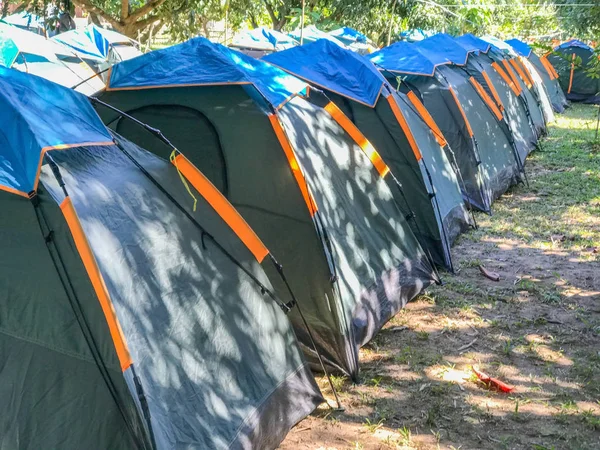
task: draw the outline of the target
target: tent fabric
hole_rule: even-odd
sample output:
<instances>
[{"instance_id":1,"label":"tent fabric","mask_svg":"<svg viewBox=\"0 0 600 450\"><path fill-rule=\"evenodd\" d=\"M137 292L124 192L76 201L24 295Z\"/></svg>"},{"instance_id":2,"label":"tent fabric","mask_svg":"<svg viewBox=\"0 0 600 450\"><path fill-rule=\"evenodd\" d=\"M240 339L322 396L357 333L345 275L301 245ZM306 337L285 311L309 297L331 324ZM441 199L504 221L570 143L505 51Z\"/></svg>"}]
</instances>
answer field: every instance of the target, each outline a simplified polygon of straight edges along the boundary
<instances>
[{"instance_id":1,"label":"tent fabric","mask_svg":"<svg viewBox=\"0 0 600 450\"><path fill-rule=\"evenodd\" d=\"M324 401L264 270L251 251L200 191L195 211L176 166L103 129L111 141L104 145L97 144L99 119L81 95L36 77L0 68L1 91L27 95L2 95L2 100L10 105L12 120L0 120L0 136L11 136L16 122L28 125L19 129L23 142L73 144L47 150L36 191L27 198L0 190L0 205L5 214L0 215L0 313L3 331L0 335L0 391L0 435L6 448L52 448L169 449L177 447L227 449L276 448L290 428ZM9 177L20 177L19 164L0 164ZM27 147L0 146L0 156L27 151ZM56 89L49 98L34 96L29 90L33 84L41 94ZM56 129L42 128L43 123L30 120L34 117L44 117Z\"/></svg>"},{"instance_id":2,"label":"tent fabric","mask_svg":"<svg viewBox=\"0 0 600 450\"><path fill-rule=\"evenodd\" d=\"M431 37L425 39L414 44L418 49L421 52L436 66L450 62L457 65L464 65L466 64L469 53L464 47L456 43L452 37L443 33L439 33Z\"/></svg>"},{"instance_id":3,"label":"tent fabric","mask_svg":"<svg viewBox=\"0 0 600 450\"><path fill-rule=\"evenodd\" d=\"M122 62L112 68L107 88L113 90L148 88L158 88L164 86L191 86L223 84L252 84L275 108L279 107L291 98L305 90L307 84L268 64L217 44L212 43L204 38L195 38L181 44L148 53L135 59ZM202 65L198 65L198 60L202 61Z\"/></svg>"},{"instance_id":4,"label":"tent fabric","mask_svg":"<svg viewBox=\"0 0 600 450\"><path fill-rule=\"evenodd\" d=\"M572 40L557 46L552 54L548 55L548 59L559 75L559 83L568 100L579 102L600 104L600 80L589 78L585 70L594 54L593 49L582 42L577 40ZM575 64L580 61L580 64Z\"/></svg>"},{"instance_id":5,"label":"tent fabric","mask_svg":"<svg viewBox=\"0 0 600 450\"><path fill-rule=\"evenodd\" d=\"M269 51L277 51L282 50L299 45L297 41L289 36L278 31L263 27L258 28L246 31L235 36L230 46L239 48L260 50Z\"/></svg>"},{"instance_id":6,"label":"tent fabric","mask_svg":"<svg viewBox=\"0 0 600 450\"><path fill-rule=\"evenodd\" d=\"M463 46L467 51L474 51L476 50L481 52L486 53L490 50L491 44L471 34L465 34L455 38L457 42Z\"/></svg>"},{"instance_id":7,"label":"tent fabric","mask_svg":"<svg viewBox=\"0 0 600 450\"><path fill-rule=\"evenodd\" d=\"M334 37L347 44L350 44L355 42L364 43L368 43L369 40L366 35L352 28L348 27L341 27L331 31L328 34Z\"/></svg>"},{"instance_id":8,"label":"tent fabric","mask_svg":"<svg viewBox=\"0 0 600 450\"><path fill-rule=\"evenodd\" d=\"M330 90L354 100L372 106L376 103L386 80L372 64L365 64L365 59L326 40L319 40L315 42L265 56L264 60L316 86Z\"/></svg>"},{"instance_id":9,"label":"tent fabric","mask_svg":"<svg viewBox=\"0 0 600 450\"><path fill-rule=\"evenodd\" d=\"M554 50L566 49L567 48L572 47L576 47L581 48L585 50L593 51L593 48L581 41L576 39L572 39L572 40L567 41L557 46Z\"/></svg>"},{"instance_id":10,"label":"tent fabric","mask_svg":"<svg viewBox=\"0 0 600 450\"><path fill-rule=\"evenodd\" d=\"M512 39L506 40L505 42L511 46L521 55L527 58L529 58L532 52L532 50L530 46L526 43L518 39L514 38Z\"/></svg>"},{"instance_id":11,"label":"tent fabric","mask_svg":"<svg viewBox=\"0 0 600 450\"><path fill-rule=\"evenodd\" d=\"M141 85L128 90L108 90L100 97L106 102L161 130L211 181L238 210L284 267L291 287L311 326L315 340L327 364L356 378L358 373L358 347L368 340L406 303L437 278L429 261L413 234L389 187L360 145L324 107L296 96L276 110L265 108L265 101L244 86L232 84L204 85L178 85L176 77L170 85L148 89ZM173 150L151 138L147 132L114 112L98 106L103 121L116 131L167 160ZM293 309L289 316L305 352L315 368L316 359L302 321ZM205 62L194 52L178 52L180 65L203 67ZM270 70L263 70L261 84L270 85L284 72L270 66ZM277 293L288 302L290 295L280 277L269 274ZM231 59L211 59L211 68L219 73L228 70ZM150 73L156 70L149 61L143 68ZM311 97L320 95L317 91L308 90ZM160 68L163 63L159 58L155 64ZM123 80L133 86L133 80Z\"/></svg>"},{"instance_id":12,"label":"tent fabric","mask_svg":"<svg viewBox=\"0 0 600 450\"><path fill-rule=\"evenodd\" d=\"M405 214L417 212L416 224L411 223L414 232L423 247L429 250L435 262L441 266L452 268L450 246L459 234L468 228L469 218L461 197L459 183L450 163L423 120L401 93L399 97L391 92L384 78L367 59L356 56L351 52L324 41L318 42L268 56L266 60L320 88L326 89L326 93L348 116L388 163L393 174L400 180L406 197L399 196L398 201L405 209ZM408 139L391 107L399 108L408 124L411 135ZM415 158L409 142L410 137L415 139L425 164L421 164ZM378 105L379 101L383 103L393 102L393 106ZM378 96L383 88L386 100ZM352 100L359 104L347 104L346 99ZM348 69L343 71L334 70L339 67ZM397 193L397 186L392 186L393 192ZM369 78L363 85L362 80L366 80L365 72ZM369 90L374 94L367 98Z\"/></svg>"},{"instance_id":13,"label":"tent fabric","mask_svg":"<svg viewBox=\"0 0 600 450\"><path fill-rule=\"evenodd\" d=\"M114 31L105 29L92 24L83 28L77 29L56 35L52 39L65 45L71 48L78 53L88 57L93 57L105 60L109 58L111 47L120 44L133 46L137 43L128 37Z\"/></svg>"},{"instance_id":14,"label":"tent fabric","mask_svg":"<svg viewBox=\"0 0 600 450\"><path fill-rule=\"evenodd\" d=\"M414 42L422 40L435 34L435 32L428 30L423 30L419 28L416 28L411 30L407 30L400 33L400 38L406 41L410 42Z\"/></svg>"},{"instance_id":15,"label":"tent fabric","mask_svg":"<svg viewBox=\"0 0 600 450\"><path fill-rule=\"evenodd\" d=\"M288 321L277 303L260 291L272 288L264 272L250 253L200 195L196 213L192 211L188 194L173 165L117 137L117 141L127 155L116 146L101 148L88 147L56 152L52 156L59 169L101 271L130 351L139 381L145 393L154 441L158 449L168 449L184 445L197 448L275 448L292 426L311 412L323 400L298 346ZM42 181L58 203L65 196L49 168L43 167ZM162 187L200 223L201 229L185 215L155 183ZM225 245L234 262L216 244ZM146 176L137 165L141 165L153 178ZM241 271L242 266L260 285Z\"/></svg>"},{"instance_id":16,"label":"tent fabric","mask_svg":"<svg viewBox=\"0 0 600 450\"><path fill-rule=\"evenodd\" d=\"M98 78L89 79L96 74L91 68L74 55L70 49L57 42L7 24L0 22L0 64L24 72L40 76L63 86L73 88L87 95L92 95L104 87L103 82Z\"/></svg>"},{"instance_id":17,"label":"tent fabric","mask_svg":"<svg viewBox=\"0 0 600 450\"><path fill-rule=\"evenodd\" d=\"M0 186L26 194L33 190L37 183L38 168L43 154L47 149L94 143L112 142L112 138L85 97L48 81L0 66L0 123L11 123L11 127L4 130L0 137L2 152L0 156Z\"/></svg>"},{"instance_id":18,"label":"tent fabric","mask_svg":"<svg viewBox=\"0 0 600 450\"><path fill-rule=\"evenodd\" d=\"M311 25L304 28L301 33L300 29L294 30L288 33L288 35L299 42L302 33L302 39L304 44L314 42L321 39L325 39L342 47L345 47L344 43L339 39L325 32L320 30L314 25Z\"/></svg>"},{"instance_id":19,"label":"tent fabric","mask_svg":"<svg viewBox=\"0 0 600 450\"><path fill-rule=\"evenodd\" d=\"M377 66L382 67L391 72L405 74L432 76L437 66L450 63L449 60L433 62L415 45L405 42L397 42L376 52L367 57Z\"/></svg>"}]
</instances>

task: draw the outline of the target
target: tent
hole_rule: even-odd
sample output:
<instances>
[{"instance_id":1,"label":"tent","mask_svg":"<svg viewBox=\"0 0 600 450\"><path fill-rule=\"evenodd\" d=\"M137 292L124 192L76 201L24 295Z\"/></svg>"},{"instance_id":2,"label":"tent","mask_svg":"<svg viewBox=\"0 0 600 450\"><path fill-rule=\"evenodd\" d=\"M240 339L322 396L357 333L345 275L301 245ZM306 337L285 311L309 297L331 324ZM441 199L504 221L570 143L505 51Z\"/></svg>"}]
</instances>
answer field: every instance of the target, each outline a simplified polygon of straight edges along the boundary
<instances>
[{"instance_id":1,"label":"tent","mask_svg":"<svg viewBox=\"0 0 600 450\"><path fill-rule=\"evenodd\" d=\"M439 130L426 111L417 112L422 104L413 105L407 96L401 93L396 94L376 68L366 59L325 40L321 40L314 43L266 56L265 60L325 91L326 95L345 113L372 144L395 176L387 178L394 184L399 182L402 187L391 186L407 215L415 214L415 218L410 223L422 246L428 250L437 264L452 270L450 246L459 234L467 229L470 223L468 213L461 194L460 175L455 173L453 165L444 152L445 142L442 136L433 134Z\"/></svg>"},{"instance_id":2,"label":"tent","mask_svg":"<svg viewBox=\"0 0 600 450\"><path fill-rule=\"evenodd\" d=\"M548 61L547 56L540 57L536 55L528 44L518 39L511 39L506 41L520 56L527 59L532 64L539 75L549 96L550 100L555 112L562 113L568 105L565 95L560 86L558 79L558 75L554 69Z\"/></svg>"},{"instance_id":3,"label":"tent","mask_svg":"<svg viewBox=\"0 0 600 450\"><path fill-rule=\"evenodd\" d=\"M254 57L260 57L272 52L282 50L299 45L299 42L287 35L272 29L261 27L255 29L243 32L235 36L230 46L242 52Z\"/></svg>"},{"instance_id":4,"label":"tent","mask_svg":"<svg viewBox=\"0 0 600 450\"><path fill-rule=\"evenodd\" d=\"M26 11L24 11L17 13L13 14L0 19L0 21L19 28L44 36L46 36L46 28L44 18Z\"/></svg>"},{"instance_id":5,"label":"tent","mask_svg":"<svg viewBox=\"0 0 600 450\"><path fill-rule=\"evenodd\" d=\"M438 53L446 56L453 65L451 66L456 72L460 72L476 89L481 91L482 99L491 105L492 109L499 121L502 130L504 131L519 157L519 164L523 166L527 155L535 148L541 129L536 129L535 125L532 120L528 120L528 110L508 92L509 88L500 75L493 67L490 58L482 54L478 48L462 44L446 34L439 34L417 43L417 47L425 52L434 52L433 58L440 49L444 50ZM509 108L503 107L505 102ZM539 116L543 126L540 111Z\"/></svg>"},{"instance_id":6,"label":"tent","mask_svg":"<svg viewBox=\"0 0 600 450\"><path fill-rule=\"evenodd\" d=\"M390 171L375 151L362 151L359 144L365 137L349 135L338 121L344 122L345 117L330 102L320 106L300 98L307 93L307 84L264 62L200 38L194 39L114 66L105 93L100 97L106 102L162 131L212 182L239 211L283 265L289 285L304 310L318 346L329 365L356 377L358 373L358 347L369 341L385 322L426 286L437 279L430 263L414 236L383 177ZM172 149L161 145L119 114L99 108L103 121L119 133L168 160ZM309 339L295 310L289 314L301 342L306 345ZM283 297L288 289L274 278L275 289ZM305 345L308 356L314 361L310 348Z\"/></svg>"},{"instance_id":7,"label":"tent","mask_svg":"<svg viewBox=\"0 0 600 450\"><path fill-rule=\"evenodd\" d=\"M483 99L473 83L461 73L450 67L451 62L442 56L433 61L415 45L405 42L398 42L375 53L370 57L396 89L406 93L413 92L424 104L440 128L454 153L466 187L466 199L474 207L486 212L490 212L492 202L508 189L519 177L519 165L509 138L502 129L494 110Z\"/></svg>"},{"instance_id":8,"label":"tent","mask_svg":"<svg viewBox=\"0 0 600 450\"><path fill-rule=\"evenodd\" d=\"M63 45L30 32L0 22L0 65L43 77L58 84L71 88L76 87L77 91L90 95L102 89L104 85L100 79L94 77L95 73L92 69Z\"/></svg>"},{"instance_id":9,"label":"tent","mask_svg":"<svg viewBox=\"0 0 600 450\"><path fill-rule=\"evenodd\" d=\"M482 39L488 42L492 45L493 54L501 55L505 58L501 62L507 66L514 75L515 80L523 85L523 92L528 104L536 101L542 113L542 131L546 132L546 125L554 120L554 113L550 98L538 73L528 59L519 56L512 46L501 40L492 36L483 36ZM533 109L530 105L529 110Z\"/></svg>"},{"instance_id":10,"label":"tent","mask_svg":"<svg viewBox=\"0 0 600 450\"><path fill-rule=\"evenodd\" d=\"M136 57L142 54L139 43L132 39L126 36L111 30L106 29L93 24L91 24L83 28L73 30L56 35L52 39L68 47L80 57L91 65L95 67L97 71L102 71L118 62Z\"/></svg>"},{"instance_id":11,"label":"tent","mask_svg":"<svg viewBox=\"0 0 600 450\"><path fill-rule=\"evenodd\" d=\"M547 55L548 61L558 74L560 84L568 100L579 102L600 104L600 80L588 77L585 70L594 56L594 49L579 40L571 40L557 46L551 54Z\"/></svg>"},{"instance_id":12,"label":"tent","mask_svg":"<svg viewBox=\"0 0 600 450\"><path fill-rule=\"evenodd\" d=\"M179 152L172 164L107 131L84 96L33 76L0 67L0 200L5 214L0 215L0 313L3 321L0 336L0 434L5 448L100 448L105 449L240 448L275 448L291 427L323 401L288 321L264 271L270 253L233 208ZM194 209L180 175L199 188Z\"/></svg>"},{"instance_id":13,"label":"tent","mask_svg":"<svg viewBox=\"0 0 600 450\"><path fill-rule=\"evenodd\" d=\"M342 47L346 47L346 45L339 39L327 33L320 30L314 25L310 25L301 30L299 29L294 30L287 34L291 37L299 42L300 42L301 36L302 35L303 44L314 42L320 39L324 39L332 42Z\"/></svg>"},{"instance_id":14,"label":"tent","mask_svg":"<svg viewBox=\"0 0 600 450\"><path fill-rule=\"evenodd\" d=\"M543 116L536 101L529 105L523 93L501 65L502 56L493 56L493 47L484 41L477 45L466 40L456 39L455 42L463 47L470 54L466 65L462 68L469 77L473 77L483 88L496 105L511 132L520 160L520 164L523 165L528 154L536 147L539 137L544 133L544 123Z\"/></svg>"},{"instance_id":15,"label":"tent","mask_svg":"<svg viewBox=\"0 0 600 450\"><path fill-rule=\"evenodd\" d=\"M349 27L342 27L329 32L328 34L339 40L351 50L361 54L368 54L377 50L377 46L361 32Z\"/></svg>"}]
</instances>

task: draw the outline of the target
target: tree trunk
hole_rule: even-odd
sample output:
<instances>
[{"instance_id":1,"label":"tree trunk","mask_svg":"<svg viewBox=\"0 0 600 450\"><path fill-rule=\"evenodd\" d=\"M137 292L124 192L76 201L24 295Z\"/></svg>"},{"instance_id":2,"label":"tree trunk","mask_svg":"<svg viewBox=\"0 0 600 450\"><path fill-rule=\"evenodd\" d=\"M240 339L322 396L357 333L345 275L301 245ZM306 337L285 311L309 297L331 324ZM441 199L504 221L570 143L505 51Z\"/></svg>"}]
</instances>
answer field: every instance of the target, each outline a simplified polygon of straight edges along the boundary
<instances>
[{"instance_id":1,"label":"tree trunk","mask_svg":"<svg viewBox=\"0 0 600 450\"><path fill-rule=\"evenodd\" d=\"M389 24L387 38L387 46L389 46L391 41L391 35L394 18L394 13L397 0L394 0L391 11Z\"/></svg>"}]
</instances>

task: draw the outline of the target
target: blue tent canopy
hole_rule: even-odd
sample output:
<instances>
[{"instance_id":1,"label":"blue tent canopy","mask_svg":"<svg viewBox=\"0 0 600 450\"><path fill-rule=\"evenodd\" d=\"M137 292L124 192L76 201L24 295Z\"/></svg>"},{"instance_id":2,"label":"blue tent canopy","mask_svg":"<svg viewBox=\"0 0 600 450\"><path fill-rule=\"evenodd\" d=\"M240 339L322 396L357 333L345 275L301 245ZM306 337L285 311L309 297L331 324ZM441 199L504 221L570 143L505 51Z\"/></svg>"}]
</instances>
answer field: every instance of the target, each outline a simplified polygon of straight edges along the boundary
<instances>
[{"instance_id":1,"label":"blue tent canopy","mask_svg":"<svg viewBox=\"0 0 600 450\"><path fill-rule=\"evenodd\" d=\"M442 64L449 62L458 65L462 65L466 64L469 52L464 47L459 44L450 36L444 33L440 33L414 44L421 52L427 56L429 60L433 62L436 66Z\"/></svg>"},{"instance_id":2,"label":"blue tent canopy","mask_svg":"<svg viewBox=\"0 0 600 450\"><path fill-rule=\"evenodd\" d=\"M26 62L35 63L42 61L53 62L57 61L57 54L72 55L71 51L57 43L40 36L11 25L0 22L0 65L7 67L11 67L15 62L20 54L27 54Z\"/></svg>"},{"instance_id":3,"label":"blue tent canopy","mask_svg":"<svg viewBox=\"0 0 600 450\"><path fill-rule=\"evenodd\" d=\"M37 184L38 169L45 151L73 146L112 143L112 137L91 106L86 97L70 89L65 88L41 78L14 70L0 67L0 123L11 125L3 128L0 134L0 189L19 193L25 195L35 189Z\"/></svg>"},{"instance_id":4,"label":"blue tent canopy","mask_svg":"<svg viewBox=\"0 0 600 450\"><path fill-rule=\"evenodd\" d=\"M232 42L232 46L236 47L253 49L280 50L299 45L297 41L289 36L278 31L263 27L262 27L247 31L236 36Z\"/></svg>"},{"instance_id":5,"label":"blue tent canopy","mask_svg":"<svg viewBox=\"0 0 600 450\"><path fill-rule=\"evenodd\" d=\"M316 85L372 107L376 103L382 88L385 83L385 79L369 60L349 50L344 49L326 40L319 40L313 43L264 56L263 59L312 84Z\"/></svg>"},{"instance_id":6,"label":"blue tent canopy","mask_svg":"<svg viewBox=\"0 0 600 450\"><path fill-rule=\"evenodd\" d=\"M339 40L348 45L356 42L363 43L368 43L368 39L367 36L352 28L348 27L341 27L328 33L329 35L334 37Z\"/></svg>"},{"instance_id":7,"label":"blue tent canopy","mask_svg":"<svg viewBox=\"0 0 600 450\"><path fill-rule=\"evenodd\" d=\"M576 39L574 39L563 43L556 47L555 46L555 50L560 49L562 49L570 47L577 47L585 49L593 52L593 48L581 41Z\"/></svg>"},{"instance_id":8,"label":"blue tent canopy","mask_svg":"<svg viewBox=\"0 0 600 450\"><path fill-rule=\"evenodd\" d=\"M109 90L161 87L242 84L252 84L276 109L293 96L304 91L307 86L304 82L269 64L218 44L211 43L208 39L199 37L177 45L145 54L131 60L125 61L113 66L107 86Z\"/></svg>"},{"instance_id":9,"label":"blue tent canopy","mask_svg":"<svg viewBox=\"0 0 600 450\"><path fill-rule=\"evenodd\" d=\"M454 39L462 46L468 51L478 51L486 53L490 50L491 44L471 34L465 34L461 36Z\"/></svg>"},{"instance_id":10,"label":"blue tent canopy","mask_svg":"<svg viewBox=\"0 0 600 450\"><path fill-rule=\"evenodd\" d=\"M373 63L391 72L403 74L416 75L433 76L436 66L443 64L449 64L449 60L438 64L433 62L413 44L401 41L382 49L368 56Z\"/></svg>"},{"instance_id":11,"label":"blue tent canopy","mask_svg":"<svg viewBox=\"0 0 600 450\"><path fill-rule=\"evenodd\" d=\"M81 29L77 29L56 35L53 39L63 44L68 46L77 52L83 55L104 60L108 58L111 46L121 44L135 44L135 41L117 32L99 27L92 24Z\"/></svg>"},{"instance_id":12,"label":"blue tent canopy","mask_svg":"<svg viewBox=\"0 0 600 450\"><path fill-rule=\"evenodd\" d=\"M532 51L531 47L529 45L522 41L518 39L512 39L504 41L508 44L513 47L514 50L521 55L525 57L529 57Z\"/></svg>"},{"instance_id":13,"label":"blue tent canopy","mask_svg":"<svg viewBox=\"0 0 600 450\"><path fill-rule=\"evenodd\" d=\"M302 36L304 44L314 42L320 39L328 40L342 47L345 47L344 43L340 40L318 29L313 25L303 28ZM289 33L289 37L290 36L300 42L300 29L297 29Z\"/></svg>"}]
</instances>

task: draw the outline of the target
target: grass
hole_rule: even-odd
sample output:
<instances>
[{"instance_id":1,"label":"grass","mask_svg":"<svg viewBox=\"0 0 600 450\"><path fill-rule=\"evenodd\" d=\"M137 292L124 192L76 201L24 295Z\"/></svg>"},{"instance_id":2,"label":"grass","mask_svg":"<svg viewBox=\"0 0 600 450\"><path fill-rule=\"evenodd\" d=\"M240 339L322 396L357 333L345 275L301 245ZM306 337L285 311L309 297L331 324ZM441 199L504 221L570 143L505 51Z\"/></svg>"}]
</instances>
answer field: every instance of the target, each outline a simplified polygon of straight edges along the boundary
<instances>
[{"instance_id":1,"label":"grass","mask_svg":"<svg viewBox=\"0 0 600 450\"><path fill-rule=\"evenodd\" d=\"M477 214L478 229L462 235L453 249L458 274L443 274L444 285L432 287L389 322L397 330L383 333L361 352L362 384L354 385L344 377L333 377L334 386L341 391L347 411L335 414L336 425L332 428L330 420L314 419L311 428L322 430L322 436L303 442L305 448L355 448L357 435L363 448L402 448L435 449L439 448L598 449L600 438L600 286L598 279L600 272L600 248L600 154L592 145L596 107L576 104L553 124L541 150L530 155L526 165L531 186L517 185L494 204L492 216ZM471 371L473 365L517 389L508 395L487 388ZM489 281L479 273L480 264L501 274L500 282ZM291 441L287 449L303 447Z\"/></svg>"}]
</instances>

